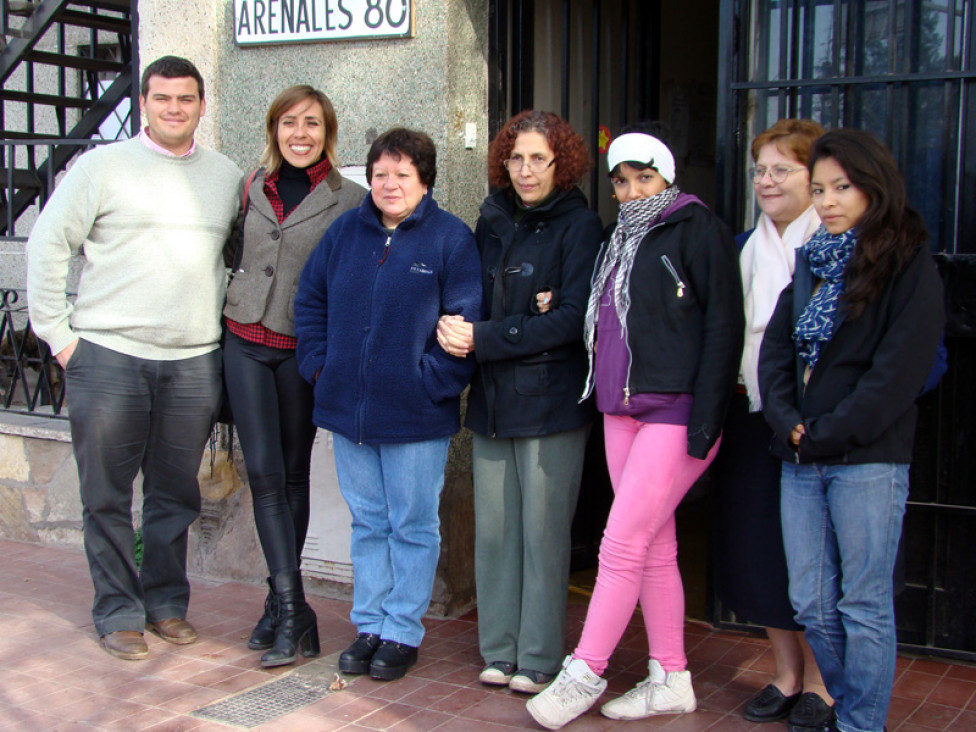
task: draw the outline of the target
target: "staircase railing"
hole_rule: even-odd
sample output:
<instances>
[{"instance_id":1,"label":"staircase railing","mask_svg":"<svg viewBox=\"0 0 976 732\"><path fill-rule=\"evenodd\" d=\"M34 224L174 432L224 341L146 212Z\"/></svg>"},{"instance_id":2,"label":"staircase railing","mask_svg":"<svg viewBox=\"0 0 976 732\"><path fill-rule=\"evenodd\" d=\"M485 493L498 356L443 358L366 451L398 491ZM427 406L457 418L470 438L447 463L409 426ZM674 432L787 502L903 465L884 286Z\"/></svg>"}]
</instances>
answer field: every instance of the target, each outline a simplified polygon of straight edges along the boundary
<instances>
[{"instance_id":1,"label":"staircase railing","mask_svg":"<svg viewBox=\"0 0 976 732\"><path fill-rule=\"evenodd\" d=\"M5 144L0 162L4 172L0 179L0 237L22 239L17 223L33 204L43 205L51 193L53 180L83 147L78 141L104 136L100 128L129 99L130 105L111 139L130 136L138 130L139 116L130 109L138 90L136 33L138 24L136 0L0 0L0 30L4 31L0 59L0 138L4 141L37 141L45 144L14 149ZM39 160L35 154L44 149L48 157ZM8 105L14 105L17 115L10 114ZM77 88L69 90L72 81Z\"/></svg>"}]
</instances>

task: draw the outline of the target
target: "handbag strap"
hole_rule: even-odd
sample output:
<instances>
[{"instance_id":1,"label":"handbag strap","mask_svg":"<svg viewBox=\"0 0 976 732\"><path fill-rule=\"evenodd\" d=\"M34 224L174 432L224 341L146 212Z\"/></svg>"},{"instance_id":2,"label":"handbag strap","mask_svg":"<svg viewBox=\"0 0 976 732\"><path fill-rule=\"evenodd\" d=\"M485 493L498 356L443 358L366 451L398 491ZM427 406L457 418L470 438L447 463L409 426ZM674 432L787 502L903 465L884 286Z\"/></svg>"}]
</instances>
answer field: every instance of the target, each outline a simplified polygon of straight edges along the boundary
<instances>
[{"instance_id":1,"label":"handbag strap","mask_svg":"<svg viewBox=\"0 0 976 732\"><path fill-rule=\"evenodd\" d=\"M239 237L236 248L234 252L231 273L236 272L240 267L241 262L243 258L243 232L244 220L248 212L249 206L249 192L252 184L256 177L264 168L257 168L250 174L245 182L241 204L241 210L240 225L235 236Z\"/></svg>"},{"instance_id":2,"label":"handbag strap","mask_svg":"<svg viewBox=\"0 0 976 732\"><path fill-rule=\"evenodd\" d=\"M245 182L242 201L242 212L245 217L249 207L249 191L252 184L257 175L264 168L258 168L251 173Z\"/></svg>"}]
</instances>

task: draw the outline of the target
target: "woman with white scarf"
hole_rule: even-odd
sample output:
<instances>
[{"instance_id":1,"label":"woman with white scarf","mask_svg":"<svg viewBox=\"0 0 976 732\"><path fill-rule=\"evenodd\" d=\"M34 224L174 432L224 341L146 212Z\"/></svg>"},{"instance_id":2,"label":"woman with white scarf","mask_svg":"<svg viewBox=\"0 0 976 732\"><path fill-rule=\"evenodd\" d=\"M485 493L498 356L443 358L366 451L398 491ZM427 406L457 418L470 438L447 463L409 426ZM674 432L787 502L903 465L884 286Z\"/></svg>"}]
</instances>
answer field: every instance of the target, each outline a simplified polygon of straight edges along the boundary
<instances>
[{"instance_id":1,"label":"woman with white scarf","mask_svg":"<svg viewBox=\"0 0 976 732\"><path fill-rule=\"evenodd\" d=\"M595 390L598 411L603 412L607 463L615 496L600 549L598 575L579 644L551 685L527 703L530 714L543 726L555 730L589 710L608 686L602 676L640 601L648 638L649 676L632 690L602 705L603 716L626 720L693 711L697 706L684 649L684 594L678 567L674 509L714 457L739 366L744 328L741 284L733 239L726 226L694 196L679 191L675 183L675 160L663 141L639 129L616 137L606 155L620 212L617 225L598 257L586 316L585 337L591 364L584 396Z\"/></svg>"},{"instance_id":2,"label":"woman with white scarf","mask_svg":"<svg viewBox=\"0 0 976 732\"><path fill-rule=\"evenodd\" d=\"M737 618L765 626L775 663L771 681L750 700L743 711L747 721L773 722L788 718L791 729L818 728L828 723L833 715L832 702L789 600L787 571L780 520L780 460L768 451L774 435L762 416L757 373L760 345L780 293L790 282L794 273L795 251L805 244L820 225L810 192L810 178L806 166L813 142L825 132L821 125L811 120L784 118L755 138L751 150L755 163L750 176L761 213L755 229L738 237L746 317L745 342L738 386L723 433L723 446L710 472L717 500L714 524L716 590L725 608L733 610Z\"/></svg>"}]
</instances>

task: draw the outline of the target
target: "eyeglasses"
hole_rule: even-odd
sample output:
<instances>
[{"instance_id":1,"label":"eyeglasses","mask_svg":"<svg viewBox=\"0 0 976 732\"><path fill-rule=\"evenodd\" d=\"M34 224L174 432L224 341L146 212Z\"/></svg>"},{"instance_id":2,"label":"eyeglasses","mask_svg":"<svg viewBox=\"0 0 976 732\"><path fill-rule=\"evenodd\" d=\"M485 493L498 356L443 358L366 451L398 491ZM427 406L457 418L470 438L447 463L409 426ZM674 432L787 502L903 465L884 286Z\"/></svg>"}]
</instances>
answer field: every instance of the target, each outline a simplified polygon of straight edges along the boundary
<instances>
[{"instance_id":1,"label":"eyeglasses","mask_svg":"<svg viewBox=\"0 0 976 732\"><path fill-rule=\"evenodd\" d=\"M544 172L555 163L555 158L547 162L542 159L534 158L527 161L520 157L513 157L502 162L510 173L520 173L523 167L528 167L531 172L537 174Z\"/></svg>"},{"instance_id":2,"label":"eyeglasses","mask_svg":"<svg viewBox=\"0 0 976 732\"><path fill-rule=\"evenodd\" d=\"M790 167L779 165L768 168L764 166L755 166L750 168L748 172L753 182L760 183L768 172L771 180L775 183L783 183L789 175L795 172L807 169L802 167Z\"/></svg>"}]
</instances>

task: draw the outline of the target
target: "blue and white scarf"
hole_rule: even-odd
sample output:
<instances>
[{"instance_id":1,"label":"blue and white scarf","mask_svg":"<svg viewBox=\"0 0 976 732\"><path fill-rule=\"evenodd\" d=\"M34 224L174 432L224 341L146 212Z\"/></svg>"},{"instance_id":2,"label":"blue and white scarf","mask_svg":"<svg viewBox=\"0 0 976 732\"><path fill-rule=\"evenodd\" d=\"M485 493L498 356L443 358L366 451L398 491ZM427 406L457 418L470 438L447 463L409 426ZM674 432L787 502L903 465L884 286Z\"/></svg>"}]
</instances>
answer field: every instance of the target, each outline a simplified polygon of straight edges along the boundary
<instances>
[{"instance_id":1,"label":"blue and white scarf","mask_svg":"<svg viewBox=\"0 0 976 732\"><path fill-rule=\"evenodd\" d=\"M793 335L799 354L811 369L815 366L822 348L833 337L839 298L845 289L844 272L856 245L856 235L853 228L839 235L830 235L822 225L800 251L809 263L812 273L822 280L822 284L810 298L796 324Z\"/></svg>"}]
</instances>

